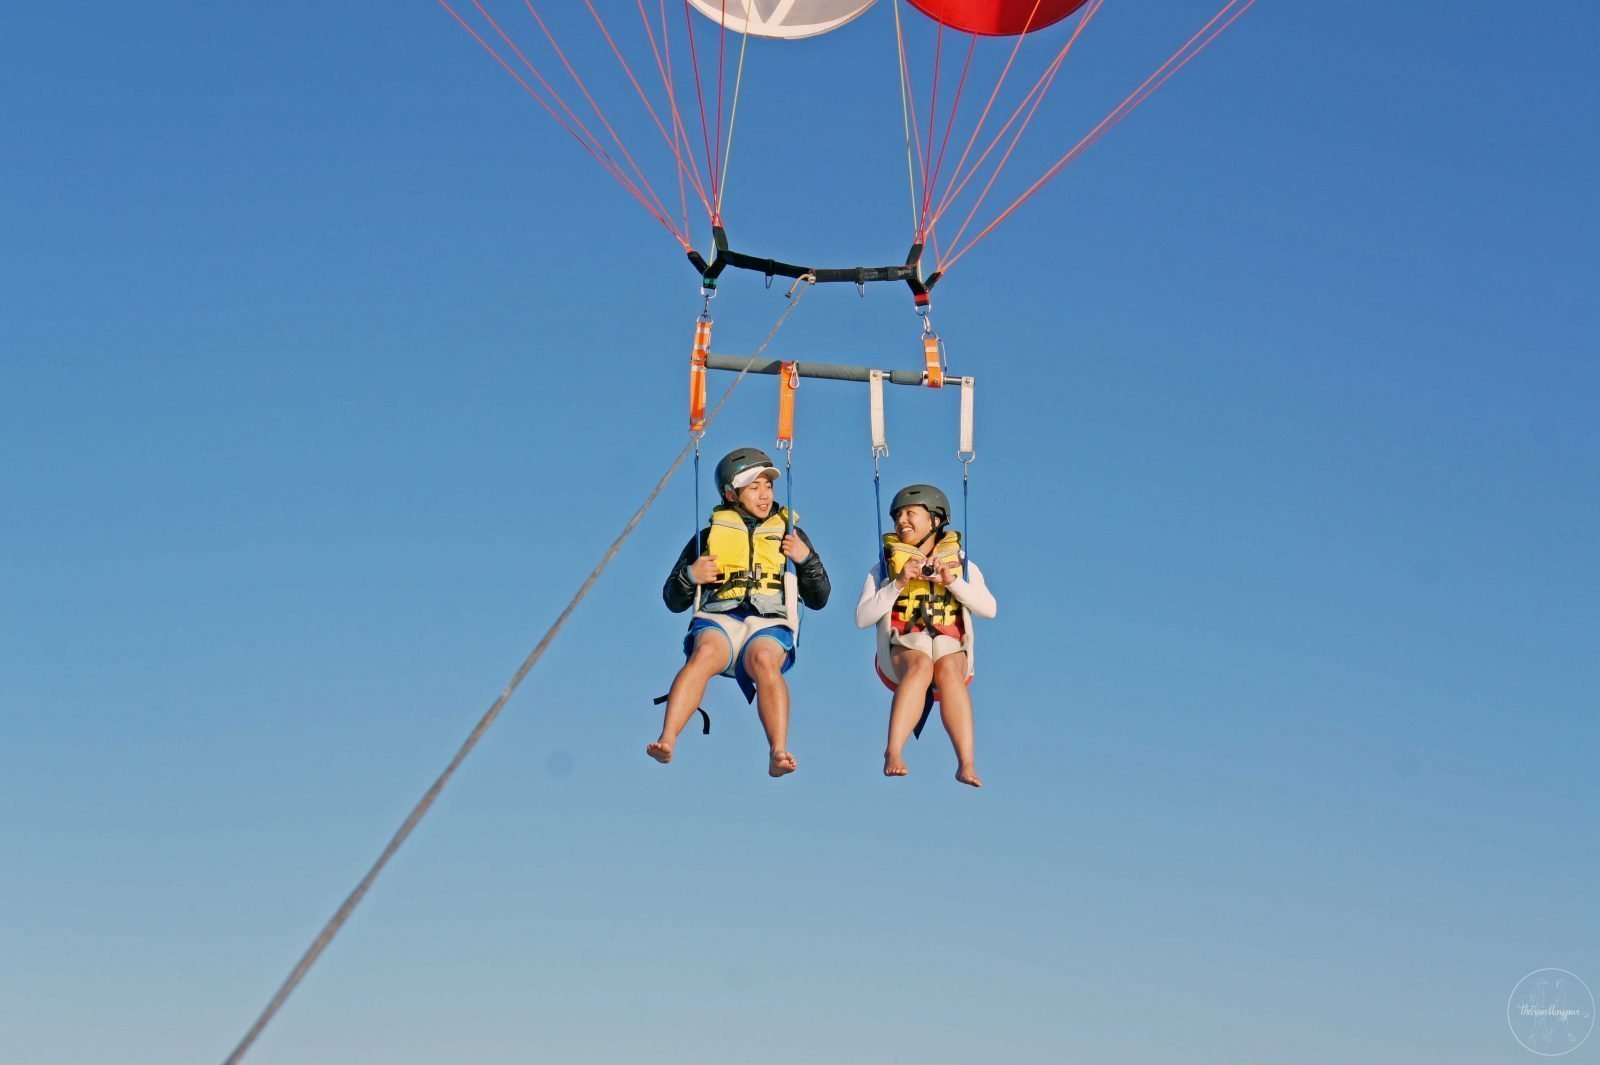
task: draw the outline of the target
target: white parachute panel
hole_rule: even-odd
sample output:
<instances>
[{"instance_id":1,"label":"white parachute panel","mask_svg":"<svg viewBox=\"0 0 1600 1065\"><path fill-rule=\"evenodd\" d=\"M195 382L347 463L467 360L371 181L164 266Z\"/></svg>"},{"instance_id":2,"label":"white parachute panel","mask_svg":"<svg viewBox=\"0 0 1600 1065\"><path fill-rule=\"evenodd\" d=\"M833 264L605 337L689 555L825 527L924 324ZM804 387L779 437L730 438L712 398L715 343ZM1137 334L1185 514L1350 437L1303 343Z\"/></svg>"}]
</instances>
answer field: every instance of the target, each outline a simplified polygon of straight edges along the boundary
<instances>
[{"instance_id":1,"label":"white parachute panel","mask_svg":"<svg viewBox=\"0 0 1600 1065\"><path fill-rule=\"evenodd\" d=\"M689 0L690 4L703 15L733 32L780 39L797 39L814 36L834 30L859 16L873 4L874 0Z\"/></svg>"}]
</instances>

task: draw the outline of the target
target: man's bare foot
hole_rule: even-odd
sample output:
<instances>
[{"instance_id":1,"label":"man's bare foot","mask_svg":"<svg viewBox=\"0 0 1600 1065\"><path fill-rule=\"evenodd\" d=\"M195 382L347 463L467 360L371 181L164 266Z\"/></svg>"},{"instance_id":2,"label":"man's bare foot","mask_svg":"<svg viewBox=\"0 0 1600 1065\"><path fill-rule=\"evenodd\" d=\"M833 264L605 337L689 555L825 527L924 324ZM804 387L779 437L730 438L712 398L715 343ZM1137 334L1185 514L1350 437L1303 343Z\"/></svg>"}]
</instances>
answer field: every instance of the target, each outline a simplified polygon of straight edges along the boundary
<instances>
[{"instance_id":1,"label":"man's bare foot","mask_svg":"<svg viewBox=\"0 0 1600 1065\"><path fill-rule=\"evenodd\" d=\"M648 755L662 764L666 764L671 761L673 754L673 744L659 740L648 745L646 749Z\"/></svg>"},{"instance_id":2,"label":"man's bare foot","mask_svg":"<svg viewBox=\"0 0 1600 1065\"><path fill-rule=\"evenodd\" d=\"M904 776L908 775L908 769L899 753L885 751L884 775L891 777Z\"/></svg>"},{"instance_id":3,"label":"man's bare foot","mask_svg":"<svg viewBox=\"0 0 1600 1065\"><path fill-rule=\"evenodd\" d=\"M979 789L983 785L974 768L970 766L961 766L956 773L956 779L960 782Z\"/></svg>"},{"instance_id":4,"label":"man's bare foot","mask_svg":"<svg viewBox=\"0 0 1600 1065\"><path fill-rule=\"evenodd\" d=\"M793 755L786 751L772 751L769 757L769 775L775 779L796 771L797 763Z\"/></svg>"}]
</instances>

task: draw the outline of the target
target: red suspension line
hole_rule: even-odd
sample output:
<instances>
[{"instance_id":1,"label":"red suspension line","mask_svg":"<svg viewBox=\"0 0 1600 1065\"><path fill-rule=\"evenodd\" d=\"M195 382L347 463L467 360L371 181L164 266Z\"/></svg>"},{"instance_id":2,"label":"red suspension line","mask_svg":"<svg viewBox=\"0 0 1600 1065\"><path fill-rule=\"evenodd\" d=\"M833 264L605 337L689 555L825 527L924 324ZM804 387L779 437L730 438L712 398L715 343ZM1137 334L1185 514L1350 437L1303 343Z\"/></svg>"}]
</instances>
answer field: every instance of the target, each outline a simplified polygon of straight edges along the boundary
<instances>
[{"instance_id":1,"label":"red suspension line","mask_svg":"<svg viewBox=\"0 0 1600 1065\"><path fill-rule=\"evenodd\" d=\"M462 27L550 116L665 228L673 235L686 250L691 247L686 236L677 229L670 218L647 200L617 164L579 122L575 125L567 119L514 69L508 61L475 30L447 0L437 0L440 4Z\"/></svg>"},{"instance_id":2,"label":"red suspension line","mask_svg":"<svg viewBox=\"0 0 1600 1065\"><path fill-rule=\"evenodd\" d=\"M978 34L972 34L962 72L946 123L943 138L937 159L927 177L923 202L922 220L919 224L919 232L928 229L933 194L936 187L955 122L978 38ZM932 146L931 141L932 131L930 128L930 155Z\"/></svg>"},{"instance_id":3,"label":"red suspension line","mask_svg":"<svg viewBox=\"0 0 1600 1065\"><path fill-rule=\"evenodd\" d=\"M711 211L705 189L696 165L676 99L674 74L671 62L670 40L665 5L667 0L660 0L659 12L661 20L662 46L659 50L642 0L638 0L639 11L656 60L657 68L662 77L672 111L673 124L672 149L678 164L678 179L685 231L689 231L688 212L685 185L685 173L691 179L698 196L710 215Z\"/></svg>"},{"instance_id":4,"label":"red suspension line","mask_svg":"<svg viewBox=\"0 0 1600 1065\"><path fill-rule=\"evenodd\" d=\"M676 99L675 80L671 59L671 40L666 11L666 0L660 0L661 38L659 46L643 0L637 0L640 16L668 97L673 121L673 132L669 146L678 162L679 171L678 176L685 231L689 228L684 179L687 175L709 217L713 212L703 181L689 145L689 137Z\"/></svg>"},{"instance_id":5,"label":"red suspension line","mask_svg":"<svg viewBox=\"0 0 1600 1065\"><path fill-rule=\"evenodd\" d=\"M922 187L923 217L926 217L926 204L931 193L930 182L933 146L935 137L935 122L942 64L942 43L945 27L941 22L937 30L933 65L928 123L928 135L925 149L919 148L926 154L922 164ZM921 241L924 236L923 227L919 224L916 240Z\"/></svg>"},{"instance_id":6,"label":"red suspension line","mask_svg":"<svg viewBox=\"0 0 1600 1065\"><path fill-rule=\"evenodd\" d=\"M585 0L586 5L655 125L668 147L673 153L678 171L677 176L680 192L684 229L688 230L688 223L684 177L685 164L683 154L673 136L669 135L652 103L598 11L591 0ZM643 0L639 0L639 9L649 36L652 52L656 52L656 43L643 7ZM698 183L699 177L697 172L691 174L704 201L704 194ZM669 82L667 86L669 102L676 109ZM656 59L659 67L659 52Z\"/></svg>"},{"instance_id":7,"label":"red suspension line","mask_svg":"<svg viewBox=\"0 0 1600 1065\"><path fill-rule=\"evenodd\" d=\"M717 169L712 157L711 140L707 123L704 96L698 61L698 49L694 37L692 13L688 0L684 0L684 12L688 46L693 64L696 95L701 119L702 137L707 158L707 172L709 180L713 225L720 221L716 216L715 205L719 193Z\"/></svg>"},{"instance_id":8,"label":"red suspension line","mask_svg":"<svg viewBox=\"0 0 1600 1065\"><path fill-rule=\"evenodd\" d=\"M916 108L910 64L908 59L903 32L897 20L897 44L899 52L901 78L906 101L906 117L913 143L913 155L919 167L923 166L920 132L916 117Z\"/></svg>"},{"instance_id":9,"label":"red suspension line","mask_svg":"<svg viewBox=\"0 0 1600 1065\"><path fill-rule=\"evenodd\" d=\"M573 66L535 7L533 0L523 0L524 4L544 34L551 47L593 111L627 161L641 188L645 190L663 214L668 213L631 154ZM602 21L599 26L609 41L609 35ZM474 0L475 6L482 7Z\"/></svg>"},{"instance_id":10,"label":"red suspension line","mask_svg":"<svg viewBox=\"0 0 1600 1065\"><path fill-rule=\"evenodd\" d=\"M723 159L723 99L725 83L725 62L727 31L726 24L726 0L722 0L719 21L718 74L716 119L717 137L715 159L717 168L714 179L714 185L717 193L714 203L714 209L719 214L723 193L722 184L724 176L722 171Z\"/></svg>"},{"instance_id":11,"label":"red suspension line","mask_svg":"<svg viewBox=\"0 0 1600 1065\"><path fill-rule=\"evenodd\" d=\"M950 190L955 187L970 154L1005 83L1042 0L1035 0L1021 33L1017 35L1005 65L974 127L940 202L939 209L934 212L934 220L942 214L953 194Z\"/></svg>"},{"instance_id":12,"label":"red suspension line","mask_svg":"<svg viewBox=\"0 0 1600 1065\"><path fill-rule=\"evenodd\" d=\"M471 0L474 6L544 89L603 157L615 175L643 202L647 193L650 202L645 204L659 217L665 217L668 213L635 165L633 169L638 178L637 184L623 173L621 168L603 147L599 140L576 115L557 91L498 23L484 8L479 0ZM632 164L632 160L613 132L613 138L621 149L625 158ZM596 106L595 111L609 130L609 125ZM537 14L528 5L536 20L540 21ZM591 107L595 107L591 98ZM560 50L556 48L559 56Z\"/></svg>"},{"instance_id":13,"label":"red suspension line","mask_svg":"<svg viewBox=\"0 0 1600 1065\"><path fill-rule=\"evenodd\" d=\"M1254 4L1256 0L1230 0L1219 12L1137 89L1094 128L989 225L953 254L949 266L955 262L1099 139L1123 118L1158 89L1179 70L1214 41ZM1215 25L1226 17L1220 26Z\"/></svg>"},{"instance_id":14,"label":"red suspension line","mask_svg":"<svg viewBox=\"0 0 1600 1065\"><path fill-rule=\"evenodd\" d=\"M983 163L1021 113L1024 106L1028 109L980 194L968 212L951 243L952 247L959 247L961 239L1004 169L1016 147L1041 105L1072 48L1087 25L1103 4L1103 0L1093 0L1092 4L1084 9L1084 15L1063 47L971 170L960 186L954 190L944 206L948 206L969 180L979 172ZM941 268L946 268L948 264L940 264Z\"/></svg>"}]
</instances>

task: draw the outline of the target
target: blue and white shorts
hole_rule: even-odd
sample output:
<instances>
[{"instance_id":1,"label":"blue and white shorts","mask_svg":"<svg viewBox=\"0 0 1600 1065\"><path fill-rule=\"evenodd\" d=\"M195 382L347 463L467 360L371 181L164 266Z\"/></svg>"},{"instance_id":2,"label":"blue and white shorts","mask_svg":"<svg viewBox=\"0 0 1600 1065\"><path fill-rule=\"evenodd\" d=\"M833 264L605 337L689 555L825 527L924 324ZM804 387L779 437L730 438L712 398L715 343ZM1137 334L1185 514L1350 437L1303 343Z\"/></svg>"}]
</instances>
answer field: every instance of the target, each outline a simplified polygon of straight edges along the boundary
<instances>
[{"instance_id":1,"label":"blue and white shorts","mask_svg":"<svg viewBox=\"0 0 1600 1065\"><path fill-rule=\"evenodd\" d=\"M728 641L730 659L720 675L734 679L749 703L755 700L756 683L746 670L745 659L749 649L758 639L769 639L778 643L786 652L780 671L787 674L796 659L794 634L784 618L745 614L713 614L699 613L694 616L683 643L686 658L690 655L701 632L714 629Z\"/></svg>"}]
</instances>

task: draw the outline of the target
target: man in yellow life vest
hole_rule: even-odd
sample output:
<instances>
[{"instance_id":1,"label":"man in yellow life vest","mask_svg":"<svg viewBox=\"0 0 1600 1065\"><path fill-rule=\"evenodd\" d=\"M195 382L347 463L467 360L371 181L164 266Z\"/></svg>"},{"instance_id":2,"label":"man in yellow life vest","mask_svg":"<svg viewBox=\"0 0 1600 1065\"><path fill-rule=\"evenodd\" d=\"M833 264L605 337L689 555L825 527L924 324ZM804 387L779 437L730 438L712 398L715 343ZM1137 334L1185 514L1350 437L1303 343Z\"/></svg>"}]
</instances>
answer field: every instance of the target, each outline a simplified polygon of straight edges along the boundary
<instances>
[{"instance_id":1,"label":"man in yellow life vest","mask_svg":"<svg viewBox=\"0 0 1600 1065\"><path fill-rule=\"evenodd\" d=\"M824 607L832 589L823 563L792 514L774 504L773 483L781 474L766 454L756 448L741 448L725 456L716 467L715 480L722 503L713 510L708 526L687 543L663 586L663 600L673 613L696 609L684 645L686 662L675 677L668 696L661 734L646 752L662 764L670 762L678 735L699 707L710 678L719 675L735 678L747 700L755 702L769 743L769 774L776 778L794 771L798 763L787 748L789 693L783 676L794 663L799 601L812 610Z\"/></svg>"},{"instance_id":2,"label":"man in yellow life vest","mask_svg":"<svg viewBox=\"0 0 1600 1065\"><path fill-rule=\"evenodd\" d=\"M917 484L902 489L892 500L890 512L896 531L883 537L883 563L869 572L856 610L858 627L878 626L877 665L880 678L894 691L884 763L885 776L906 776L903 747L914 731L919 734L934 701L941 703L941 719L958 757L957 781L981 788L975 767L973 709L967 686L973 673L972 615L993 619L998 609L978 567L965 557L959 533L948 528L950 508L946 495L933 485Z\"/></svg>"}]
</instances>

